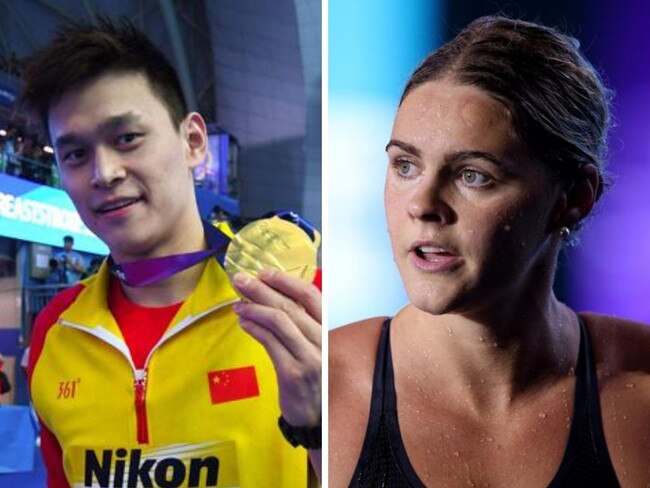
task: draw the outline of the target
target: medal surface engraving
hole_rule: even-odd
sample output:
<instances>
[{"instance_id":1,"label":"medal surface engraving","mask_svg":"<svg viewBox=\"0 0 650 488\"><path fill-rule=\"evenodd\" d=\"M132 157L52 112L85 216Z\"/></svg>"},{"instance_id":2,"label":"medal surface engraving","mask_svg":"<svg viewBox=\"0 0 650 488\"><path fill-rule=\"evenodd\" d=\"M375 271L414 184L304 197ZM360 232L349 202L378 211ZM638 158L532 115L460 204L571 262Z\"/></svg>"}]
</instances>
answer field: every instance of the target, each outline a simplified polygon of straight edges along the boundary
<instances>
[{"instance_id":1,"label":"medal surface engraving","mask_svg":"<svg viewBox=\"0 0 650 488\"><path fill-rule=\"evenodd\" d=\"M309 282L313 280L317 267L317 250L320 243L320 236L316 231L314 242L299 226L275 216L271 218L258 220L248 224L239 231L232 240L227 249L225 259L225 269L231 279L237 272L243 272L255 278L261 269L276 269Z\"/></svg>"}]
</instances>

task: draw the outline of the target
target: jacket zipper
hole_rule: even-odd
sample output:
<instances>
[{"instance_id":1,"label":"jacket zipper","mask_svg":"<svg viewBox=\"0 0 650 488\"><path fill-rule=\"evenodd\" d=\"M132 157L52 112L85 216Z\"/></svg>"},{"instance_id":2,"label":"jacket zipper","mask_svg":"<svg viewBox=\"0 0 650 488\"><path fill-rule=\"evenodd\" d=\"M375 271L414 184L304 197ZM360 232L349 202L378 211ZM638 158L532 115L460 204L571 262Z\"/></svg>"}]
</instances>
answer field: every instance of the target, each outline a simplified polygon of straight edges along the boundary
<instances>
[{"instance_id":1,"label":"jacket zipper","mask_svg":"<svg viewBox=\"0 0 650 488\"><path fill-rule=\"evenodd\" d=\"M122 353L126 358L133 369L134 373L134 390L137 431L137 440L139 444L145 444L149 443L149 437L146 404L147 376L149 361L154 351L164 342L179 332L203 317L215 311L240 300L236 299L224 302L197 315L191 316L177 324L174 328L170 330L154 345L146 359L144 369L136 369L126 345L105 329L100 327L98 330L90 329L84 326L60 319L59 322L63 325L86 332L112 346Z\"/></svg>"},{"instance_id":2,"label":"jacket zipper","mask_svg":"<svg viewBox=\"0 0 650 488\"><path fill-rule=\"evenodd\" d=\"M147 444L149 441L146 405L147 370L145 369L135 371L134 387L135 397L135 406L137 426L137 440L139 444Z\"/></svg>"}]
</instances>

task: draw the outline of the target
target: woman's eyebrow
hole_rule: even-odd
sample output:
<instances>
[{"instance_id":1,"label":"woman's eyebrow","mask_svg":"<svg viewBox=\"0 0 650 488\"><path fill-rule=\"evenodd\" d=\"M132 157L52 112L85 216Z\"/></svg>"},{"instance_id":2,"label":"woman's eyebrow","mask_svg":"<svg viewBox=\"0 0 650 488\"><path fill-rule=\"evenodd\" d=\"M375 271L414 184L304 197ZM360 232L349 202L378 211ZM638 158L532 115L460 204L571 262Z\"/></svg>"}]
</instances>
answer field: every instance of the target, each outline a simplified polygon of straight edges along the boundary
<instances>
[{"instance_id":1,"label":"woman's eyebrow","mask_svg":"<svg viewBox=\"0 0 650 488\"><path fill-rule=\"evenodd\" d=\"M488 161L500 167L505 167L504 162L492 154L487 152L481 151L474 151L470 150L468 151L459 151L455 152L445 155L445 162L449 164L461 162L470 159L483 159Z\"/></svg>"},{"instance_id":2,"label":"woman's eyebrow","mask_svg":"<svg viewBox=\"0 0 650 488\"><path fill-rule=\"evenodd\" d=\"M393 139L392 138L386 146L385 150L388 151L391 146L395 146L417 157L421 157L421 151L414 146L405 142Z\"/></svg>"},{"instance_id":3,"label":"woman's eyebrow","mask_svg":"<svg viewBox=\"0 0 650 488\"><path fill-rule=\"evenodd\" d=\"M470 159L484 159L502 168L506 166L504 162L489 152L472 150L466 150L464 151L458 151L445 155L444 159L447 164L458 163ZM391 139L386 147L386 152L392 146L397 147L417 157L421 157L421 151L411 144L399 140Z\"/></svg>"}]
</instances>

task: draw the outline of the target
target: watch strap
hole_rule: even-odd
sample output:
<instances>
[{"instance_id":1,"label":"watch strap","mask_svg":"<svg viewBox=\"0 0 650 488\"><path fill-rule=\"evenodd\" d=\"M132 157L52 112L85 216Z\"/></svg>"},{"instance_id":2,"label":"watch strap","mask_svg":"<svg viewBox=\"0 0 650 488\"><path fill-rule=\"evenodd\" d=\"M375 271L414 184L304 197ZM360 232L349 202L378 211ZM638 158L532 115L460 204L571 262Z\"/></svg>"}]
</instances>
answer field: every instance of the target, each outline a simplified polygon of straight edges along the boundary
<instances>
[{"instance_id":1,"label":"watch strap","mask_svg":"<svg viewBox=\"0 0 650 488\"><path fill-rule=\"evenodd\" d=\"M281 415L278 420L278 425L285 438L292 446L296 447L299 445L309 449L320 449L322 445L322 423L320 420L317 426L309 427L295 427L290 425Z\"/></svg>"}]
</instances>

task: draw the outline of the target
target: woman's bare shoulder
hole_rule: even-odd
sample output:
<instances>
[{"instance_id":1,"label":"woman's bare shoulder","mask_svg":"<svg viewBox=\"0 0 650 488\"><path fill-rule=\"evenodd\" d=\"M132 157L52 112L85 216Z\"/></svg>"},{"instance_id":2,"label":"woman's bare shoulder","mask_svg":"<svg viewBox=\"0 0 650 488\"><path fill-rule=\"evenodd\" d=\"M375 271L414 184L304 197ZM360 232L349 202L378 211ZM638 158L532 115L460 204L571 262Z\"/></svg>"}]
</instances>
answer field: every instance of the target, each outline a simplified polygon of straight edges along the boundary
<instances>
[{"instance_id":1,"label":"woman's bare shoulder","mask_svg":"<svg viewBox=\"0 0 650 488\"><path fill-rule=\"evenodd\" d=\"M623 486L645 486L650 480L647 476L647 453L650 449L650 325L609 316L593 314L580 314L588 329L598 373L598 382L604 432L608 446L635 446L626 452L625 456L611 457L614 467Z\"/></svg>"},{"instance_id":2,"label":"woman's bare shoulder","mask_svg":"<svg viewBox=\"0 0 650 488\"><path fill-rule=\"evenodd\" d=\"M596 363L601 365L611 373L638 372L650 375L650 325L645 324L612 316L589 313L581 313L580 315L586 324L593 347Z\"/></svg>"},{"instance_id":3,"label":"woman's bare shoulder","mask_svg":"<svg viewBox=\"0 0 650 488\"><path fill-rule=\"evenodd\" d=\"M340 327L329 332L329 367L330 383L349 374L354 373L357 377L361 376L371 379L374 368L377 347L382 326L387 317L374 317Z\"/></svg>"},{"instance_id":4,"label":"woman's bare shoulder","mask_svg":"<svg viewBox=\"0 0 650 488\"><path fill-rule=\"evenodd\" d=\"M334 329L329 334L329 482L332 487L348 486L361 452L369 417L376 355L382 326L387 317L375 317Z\"/></svg>"},{"instance_id":5,"label":"woman's bare shoulder","mask_svg":"<svg viewBox=\"0 0 650 488\"><path fill-rule=\"evenodd\" d=\"M387 317L373 317L339 327L330 331L329 336L330 352L335 354L340 353L344 354L348 351L357 349L360 346L369 346L372 344L376 345L379 339L381 328Z\"/></svg>"}]
</instances>

